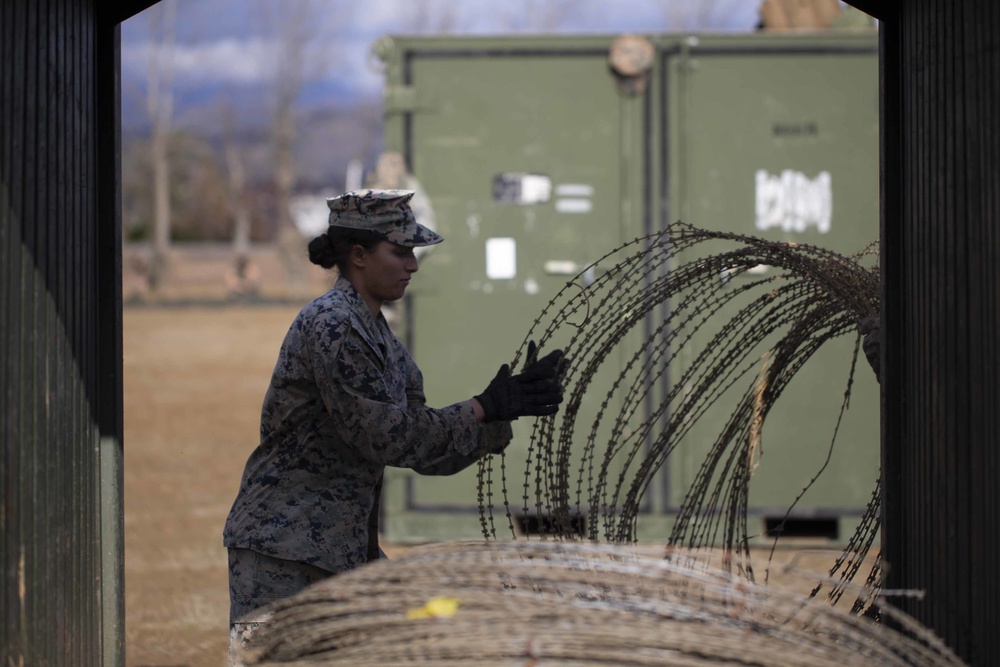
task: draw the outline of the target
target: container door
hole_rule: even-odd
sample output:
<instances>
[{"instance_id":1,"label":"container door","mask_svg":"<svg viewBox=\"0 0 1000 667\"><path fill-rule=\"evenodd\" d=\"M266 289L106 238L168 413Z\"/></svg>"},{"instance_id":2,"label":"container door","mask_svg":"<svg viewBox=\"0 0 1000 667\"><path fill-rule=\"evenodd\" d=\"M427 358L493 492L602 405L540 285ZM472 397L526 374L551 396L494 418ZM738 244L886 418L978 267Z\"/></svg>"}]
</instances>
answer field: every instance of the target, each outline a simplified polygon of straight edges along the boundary
<instances>
[{"instance_id":1,"label":"container door","mask_svg":"<svg viewBox=\"0 0 1000 667\"><path fill-rule=\"evenodd\" d=\"M698 227L828 248L849 255L878 239L879 202L878 143L878 63L874 40L868 49L825 47L785 50L772 44L753 50L698 49L671 58L664 71L669 100L669 145L670 219L681 219ZM855 339L849 334L828 344L796 375L763 427L749 499L749 533L775 528L791 507L791 521L785 527L785 535L836 541L848 538L873 491L879 472L879 394L873 374L861 357L852 397L832 450L831 444L848 379ZM676 510L709 449L746 386L745 381L699 420L671 469L667 506ZM748 280L767 274L767 266L733 280ZM692 342L691 355L706 344L703 339ZM670 369L675 381L683 368ZM719 290L728 288L721 276Z\"/></svg>"},{"instance_id":2,"label":"container door","mask_svg":"<svg viewBox=\"0 0 1000 667\"><path fill-rule=\"evenodd\" d=\"M430 201L436 226L446 240L423 255L404 308L406 340L424 374L428 405L443 406L466 399L484 389L502 363L510 362L544 307L578 271L613 248L645 232L643 137L646 118L645 97L621 95L608 69L606 46L558 49L491 48L485 40L470 50L413 50L408 53L410 110L405 113L402 152ZM389 540L408 541L480 537L481 530L477 499L477 470L475 466L452 477L428 477L401 470L387 470L383 528ZM493 475L494 493L507 492L515 530L530 533L543 528L526 515L534 511L534 498L523 498L526 479L533 489L535 470L524 470L533 418L514 422L515 441L507 451L502 480ZM502 505L497 520L498 537L511 536Z\"/></svg>"}]
</instances>

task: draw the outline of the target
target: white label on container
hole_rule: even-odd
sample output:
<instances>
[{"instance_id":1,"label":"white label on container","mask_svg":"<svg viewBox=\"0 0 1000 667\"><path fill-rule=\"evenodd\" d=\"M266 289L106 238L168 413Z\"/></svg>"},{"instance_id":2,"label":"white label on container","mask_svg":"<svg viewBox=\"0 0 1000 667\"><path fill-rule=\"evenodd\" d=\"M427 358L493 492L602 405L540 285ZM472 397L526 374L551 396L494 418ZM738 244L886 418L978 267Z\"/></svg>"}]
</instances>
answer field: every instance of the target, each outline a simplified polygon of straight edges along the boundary
<instances>
[{"instance_id":1,"label":"white label on container","mask_svg":"<svg viewBox=\"0 0 1000 667\"><path fill-rule=\"evenodd\" d=\"M556 195L560 197L593 197L593 186L586 184L565 183L567 184L561 184L556 187Z\"/></svg>"},{"instance_id":2,"label":"white label on container","mask_svg":"<svg viewBox=\"0 0 1000 667\"><path fill-rule=\"evenodd\" d=\"M574 275L579 272L579 268L576 262L569 260L549 260L544 263L543 268L544 272L549 275Z\"/></svg>"},{"instance_id":3,"label":"white label on container","mask_svg":"<svg viewBox=\"0 0 1000 667\"><path fill-rule=\"evenodd\" d=\"M779 175L772 176L765 170L757 170L755 180L756 217L755 226L760 230L779 228L786 232L803 232L812 227L816 228L820 233L829 233L832 216L832 189L830 172L822 171L812 180L804 174L793 170L785 170Z\"/></svg>"},{"instance_id":4,"label":"white label on container","mask_svg":"<svg viewBox=\"0 0 1000 667\"><path fill-rule=\"evenodd\" d=\"M497 237L486 239L486 274L489 279L513 279L516 274L516 241L512 238Z\"/></svg>"},{"instance_id":5,"label":"white label on container","mask_svg":"<svg viewBox=\"0 0 1000 667\"><path fill-rule=\"evenodd\" d=\"M528 205L544 203L550 200L552 189L551 179L545 175L519 172L509 172L494 175L492 186L494 200L502 203Z\"/></svg>"},{"instance_id":6,"label":"white label on container","mask_svg":"<svg viewBox=\"0 0 1000 667\"><path fill-rule=\"evenodd\" d=\"M592 203L590 199L574 198L563 198L556 200L555 205L556 211L562 213L589 213L592 209Z\"/></svg>"},{"instance_id":7,"label":"white label on container","mask_svg":"<svg viewBox=\"0 0 1000 667\"><path fill-rule=\"evenodd\" d=\"M534 174L526 174L523 178L521 183L522 189L522 198L524 203L541 203L546 202L550 199L552 183L550 179L546 176Z\"/></svg>"}]
</instances>

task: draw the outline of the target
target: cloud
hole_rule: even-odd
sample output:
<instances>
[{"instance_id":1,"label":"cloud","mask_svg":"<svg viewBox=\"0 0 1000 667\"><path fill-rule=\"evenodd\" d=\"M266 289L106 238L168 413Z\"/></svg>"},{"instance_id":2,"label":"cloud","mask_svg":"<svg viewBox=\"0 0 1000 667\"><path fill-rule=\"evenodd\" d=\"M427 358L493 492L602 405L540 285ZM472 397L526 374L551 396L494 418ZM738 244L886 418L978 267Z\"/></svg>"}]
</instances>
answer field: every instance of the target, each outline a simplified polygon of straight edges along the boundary
<instances>
[{"instance_id":1,"label":"cloud","mask_svg":"<svg viewBox=\"0 0 1000 667\"><path fill-rule=\"evenodd\" d=\"M634 32L663 33L672 23L677 30L696 30L698 21L711 21L711 30L751 30L756 21L760 0L371 0L363 5L334 0L313 5L317 12L317 28L321 35L311 60L328 65L318 73L322 79L367 96L378 92L382 76L371 66L370 51L373 42L386 34L432 33L446 28L456 34L478 35L547 30L565 34ZM167 56L173 65L174 85L179 90L215 85L262 85L271 79L278 51L276 44L265 37L261 27L262 0L181 0L177 14L177 42ZM153 49L148 11L126 21L122 27L122 76L133 84L145 81Z\"/></svg>"},{"instance_id":2,"label":"cloud","mask_svg":"<svg viewBox=\"0 0 1000 667\"><path fill-rule=\"evenodd\" d=\"M207 43L188 45L178 44L161 56L172 65L175 82L199 86L214 83L256 83L269 74L274 61L275 43L259 39L241 39L230 37ZM154 55L154 45L148 41L122 46L122 63L123 75L145 76L149 62Z\"/></svg>"}]
</instances>

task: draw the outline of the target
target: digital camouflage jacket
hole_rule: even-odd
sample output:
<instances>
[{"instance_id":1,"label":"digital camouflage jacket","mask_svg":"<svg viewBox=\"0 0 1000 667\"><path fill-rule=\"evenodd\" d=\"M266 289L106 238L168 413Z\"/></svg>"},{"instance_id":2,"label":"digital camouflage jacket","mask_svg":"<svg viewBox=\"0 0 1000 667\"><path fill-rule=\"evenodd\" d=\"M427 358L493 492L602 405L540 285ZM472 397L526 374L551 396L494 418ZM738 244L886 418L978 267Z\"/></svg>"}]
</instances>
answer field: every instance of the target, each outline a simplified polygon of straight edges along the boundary
<instances>
[{"instance_id":1,"label":"digital camouflage jacket","mask_svg":"<svg viewBox=\"0 0 1000 667\"><path fill-rule=\"evenodd\" d=\"M237 496L224 527L224 544L314 565L335 573L353 568L367 561L369 517L385 465L408 468L423 474L444 475L460 471L487 453L501 452L511 439L510 423L479 424L469 401L434 410L426 406L421 373L409 353L391 332L381 313L374 318L360 295L346 278L339 278L333 289L304 306L285 336L262 408L260 443L247 460Z\"/></svg>"}]
</instances>

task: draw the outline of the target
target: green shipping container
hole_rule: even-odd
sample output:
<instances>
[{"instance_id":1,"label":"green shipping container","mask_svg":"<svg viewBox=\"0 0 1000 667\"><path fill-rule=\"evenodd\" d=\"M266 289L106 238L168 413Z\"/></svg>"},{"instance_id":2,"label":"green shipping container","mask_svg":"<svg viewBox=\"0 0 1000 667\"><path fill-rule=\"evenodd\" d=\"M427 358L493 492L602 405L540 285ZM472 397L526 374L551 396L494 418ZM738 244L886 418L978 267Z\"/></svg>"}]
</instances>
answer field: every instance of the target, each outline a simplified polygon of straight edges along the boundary
<instances>
[{"instance_id":1,"label":"green shipping container","mask_svg":"<svg viewBox=\"0 0 1000 667\"><path fill-rule=\"evenodd\" d=\"M878 237L878 66L876 32L802 35L537 36L533 37L385 38L375 48L385 67L385 149L400 153L428 197L436 225L447 241L424 255L404 308L399 330L424 371L428 403L439 406L466 399L483 388L501 363L508 362L549 300L581 269L623 243L660 230L679 219L701 228L817 245L850 255ZM828 449L847 378L854 339L830 342L796 377L767 423L766 450L751 486L749 520L764 532L794 506L785 534L841 543L848 538L870 498L879 472L879 393L871 373L859 373L850 408L828 462ZM423 477L404 470L387 470L383 502L384 538L397 543L481 537L475 467L453 477ZM686 447L666 462L643 500L638 539L652 542L669 536L674 514L720 423L732 409L724 404L699 421ZM515 421L515 439L506 458L508 486L521 484L532 420ZM638 331L615 350L623 363L640 343ZM512 519L527 534L538 528L526 514ZM795 500L822 468L822 473L802 499ZM680 375L673 367L663 374L669 383ZM523 495L519 488L506 489L513 500Z\"/></svg>"}]
</instances>

